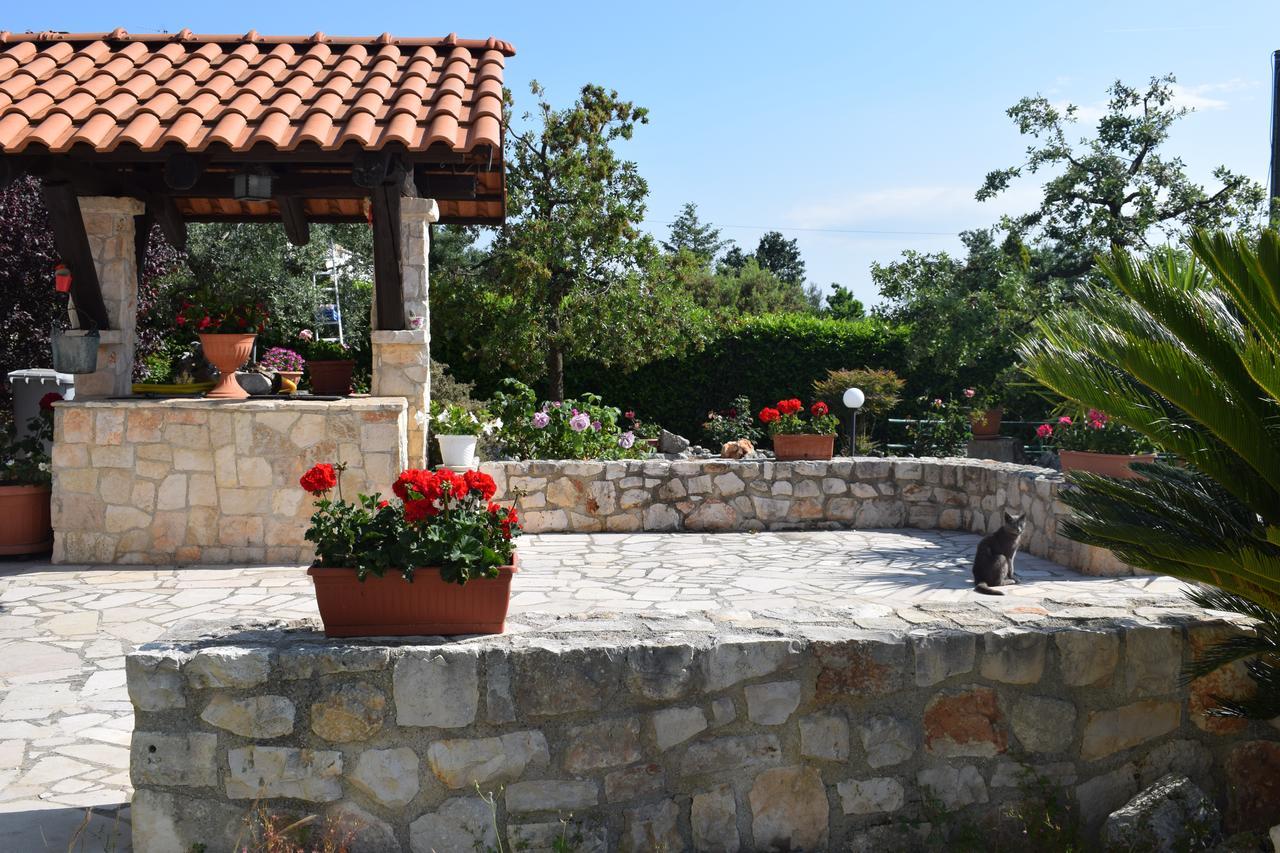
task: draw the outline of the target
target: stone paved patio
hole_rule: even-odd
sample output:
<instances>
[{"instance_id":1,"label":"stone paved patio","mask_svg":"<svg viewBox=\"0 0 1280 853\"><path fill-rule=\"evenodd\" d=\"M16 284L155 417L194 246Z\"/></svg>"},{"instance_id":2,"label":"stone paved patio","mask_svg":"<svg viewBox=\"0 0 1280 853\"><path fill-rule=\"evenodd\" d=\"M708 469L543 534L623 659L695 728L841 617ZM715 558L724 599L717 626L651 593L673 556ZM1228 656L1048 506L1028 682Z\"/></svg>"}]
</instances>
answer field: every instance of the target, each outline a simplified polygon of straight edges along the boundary
<instances>
[{"instance_id":1,"label":"stone paved patio","mask_svg":"<svg viewBox=\"0 0 1280 853\"><path fill-rule=\"evenodd\" d=\"M530 536L522 543L523 570L516 580L509 629L514 632L616 631L622 617L639 615L655 631L667 620L695 618L703 624L760 628L785 622L854 624L868 628L944 623L973 630L1039 620L1069 621L1130 616L1150 618L1189 608L1180 597L1181 584L1166 578L1087 578L1036 557L1019 557L1022 584L1004 598L974 595L968 571L977 536L937 531L895 530L701 535L613 534ZM130 646L155 639L176 623L191 619L243 620L316 618L309 580L298 567L185 569L63 567L17 562L0 565L0 830L14 850L66 849L89 806L97 811L75 849L128 849L128 756L133 711L125 689L123 655Z\"/></svg>"}]
</instances>

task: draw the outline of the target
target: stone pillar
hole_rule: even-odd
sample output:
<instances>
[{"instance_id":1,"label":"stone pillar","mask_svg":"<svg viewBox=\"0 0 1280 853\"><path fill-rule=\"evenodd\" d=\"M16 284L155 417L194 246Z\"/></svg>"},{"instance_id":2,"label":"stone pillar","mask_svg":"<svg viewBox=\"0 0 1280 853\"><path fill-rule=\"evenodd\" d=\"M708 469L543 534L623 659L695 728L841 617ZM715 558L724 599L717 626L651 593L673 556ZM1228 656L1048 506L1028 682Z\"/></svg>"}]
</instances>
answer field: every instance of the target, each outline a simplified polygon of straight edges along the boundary
<instances>
[{"instance_id":1,"label":"stone pillar","mask_svg":"<svg viewBox=\"0 0 1280 853\"><path fill-rule=\"evenodd\" d=\"M79 203L111 328L100 333L97 370L92 374L78 376L76 380L77 398L92 397L125 396L131 393L137 323L137 272L139 259L135 258L135 232L134 217L144 212L144 204L138 199L121 197L82 197Z\"/></svg>"},{"instance_id":2,"label":"stone pillar","mask_svg":"<svg viewBox=\"0 0 1280 853\"><path fill-rule=\"evenodd\" d=\"M408 466L425 467L429 436L426 422L430 404L429 320L429 272L428 267L429 225L439 219L438 204L432 199L402 198L401 204L400 245L403 295L406 320L410 328L405 330L378 329L375 298L374 330L371 334L372 352L372 395L404 397L408 404Z\"/></svg>"}]
</instances>

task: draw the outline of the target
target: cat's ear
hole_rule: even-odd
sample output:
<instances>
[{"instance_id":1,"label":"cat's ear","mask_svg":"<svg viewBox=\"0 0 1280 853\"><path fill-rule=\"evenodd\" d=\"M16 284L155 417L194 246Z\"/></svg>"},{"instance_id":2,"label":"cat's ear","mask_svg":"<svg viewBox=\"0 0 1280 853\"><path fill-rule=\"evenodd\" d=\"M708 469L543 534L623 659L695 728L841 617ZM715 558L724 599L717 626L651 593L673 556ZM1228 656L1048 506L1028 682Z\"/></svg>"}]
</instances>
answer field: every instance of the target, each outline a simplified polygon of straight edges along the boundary
<instances>
[{"instance_id":1,"label":"cat's ear","mask_svg":"<svg viewBox=\"0 0 1280 853\"><path fill-rule=\"evenodd\" d=\"M1015 523L1017 520L1017 516L1013 515L1007 508L1003 512L1003 517L1006 523Z\"/></svg>"}]
</instances>

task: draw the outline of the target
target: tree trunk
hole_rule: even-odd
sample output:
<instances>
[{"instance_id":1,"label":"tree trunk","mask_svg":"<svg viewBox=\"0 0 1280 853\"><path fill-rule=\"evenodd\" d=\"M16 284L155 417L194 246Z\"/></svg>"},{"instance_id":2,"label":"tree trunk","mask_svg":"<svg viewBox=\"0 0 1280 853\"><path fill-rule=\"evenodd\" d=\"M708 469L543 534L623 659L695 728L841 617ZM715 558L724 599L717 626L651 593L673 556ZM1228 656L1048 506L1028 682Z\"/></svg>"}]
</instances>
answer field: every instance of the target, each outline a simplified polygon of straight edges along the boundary
<instances>
[{"instance_id":1,"label":"tree trunk","mask_svg":"<svg viewBox=\"0 0 1280 853\"><path fill-rule=\"evenodd\" d=\"M564 371L563 352L561 346L557 343L552 343L548 345L547 358L547 375L548 399L552 401L564 401Z\"/></svg>"}]
</instances>

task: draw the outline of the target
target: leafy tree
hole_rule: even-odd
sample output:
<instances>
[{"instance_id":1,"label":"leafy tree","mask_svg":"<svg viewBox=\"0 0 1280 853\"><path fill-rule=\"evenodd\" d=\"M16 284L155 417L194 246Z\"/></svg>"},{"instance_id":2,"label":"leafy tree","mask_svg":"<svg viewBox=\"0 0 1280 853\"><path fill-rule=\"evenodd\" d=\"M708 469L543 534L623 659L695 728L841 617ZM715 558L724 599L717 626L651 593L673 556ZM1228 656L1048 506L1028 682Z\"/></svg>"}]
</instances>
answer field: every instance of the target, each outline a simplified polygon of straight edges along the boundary
<instances>
[{"instance_id":1,"label":"leafy tree","mask_svg":"<svg viewBox=\"0 0 1280 853\"><path fill-rule=\"evenodd\" d=\"M783 281L771 272L760 267L753 257L748 257L740 268L733 270L723 267L713 274L702 262L700 257L685 250L676 256L668 256L667 272L698 306L708 309L723 319L729 319L746 314L756 315L770 313L805 312L809 309L809 302L804 288L797 283Z\"/></svg>"},{"instance_id":2,"label":"leafy tree","mask_svg":"<svg viewBox=\"0 0 1280 853\"><path fill-rule=\"evenodd\" d=\"M1155 234L1169 239L1193 228L1218 228L1249 225L1259 213L1266 193L1259 184L1220 165L1212 174L1219 187L1211 191L1189 179L1182 159L1161 152L1175 123L1191 110L1174 105L1173 75L1152 78L1144 90L1117 81L1110 89L1106 114L1097 122L1096 135L1076 142L1068 138L1080 111L1072 104L1061 110L1043 96L1025 97L1007 111L1022 135L1032 137L1024 164L990 172L975 197L987 201L1005 191L1017 178L1046 171L1052 175L1045 183L1043 200L1035 211L1005 219L1004 226L1016 240L1039 240L1055 249L1036 276L1076 278L1091 270L1094 255L1112 248L1148 249Z\"/></svg>"},{"instance_id":3,"label":"leafy tree","mask_svg":"<svg viewBox=\"0 0 1280 853\"><path fill-rule=\"evenodd\" d=\"M482 305L491 315L494 310L506 312L507 322L521 325L525 352L540 352L549 398L563 400L565 357L590 357L603 363L640 363L678 347L689 304L688 296L672 283L650 275L657 253L651 238L640 229L648 187L633 162L621 159L613 146L632 137L636 125L647 123L647 112L599 85L584 85L575 103L560 111L551 106L536 80L530 90L538 101L536 111L524 117L533 124L521 132L508 126L508 220L493 243L490 265L493 275Z\"/></svg>"},{"instance_id":4,"label":"leafy tree","mask_svg":"<svg viewBox=\"0 0 1280 853\"><path fill-rule=\"evenodd\" d=\"M737 274L742 271L751 255L747 254L738 246L729 240L729 244L716 267L718 274Z\"/></svg>"},{"instance_id":5,"label":"leafy tree","mask_svg":"<svg viewBox=\"0 0 1280 853\"><path fill-rule=\"evenodd\" d=\"M875 314L908 327L911 343L908 376L917 392L947 397L964 387L991 387L1017 360L1015 347L1019 337L1030 331L1037 316L1062 298L1062 282L1032 283L1028 270L1030 260L1021 252L997 242L992 230L977 230L961 234L967 253L962 259L943 252L926 254L908 250L898 262L872 265L872 277L885 301Z\"/></svg>"},{"instance_id":6,"label":"leafy tree","mask_svg":"<svg viewBox=\"0 0 1280 853\"><path fill-rule=\"evenodd\" d=\"M684 205L679 215L670 227L670 239L661 243L666 252L675 254L686 250L701 259L709 267L715 258L730 242L720 238L720 230L707 223L703 223L698 216L696 203L689 202Z\"/></svg>"},{"instance_id":7,"label":"leafy tree","mask_svg":"<svg viewBox=\"0 0 1280 853\"><path fill-rule=\"evenodd\" d=\"M770 271L781 280L788 283L799 284L803 283L805 275L805 266L796 239L787 240L779 231L768 231L761 237L754 254L755 259L761 268Z\"/></svg>"},{"instance_id":8,"label":"leafy tree","mask_svg":"<svg viewBox=\"0 0 1280 853\"><path fill-rule=\"evenodd\" d=\"M865 316L865 308L862 302L853 296L852 291L837 283L833 283L831 291L825 298L825 307L823 313L831 318L848 320L859 319Z\"/></svg>"}]
</instances>

